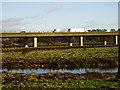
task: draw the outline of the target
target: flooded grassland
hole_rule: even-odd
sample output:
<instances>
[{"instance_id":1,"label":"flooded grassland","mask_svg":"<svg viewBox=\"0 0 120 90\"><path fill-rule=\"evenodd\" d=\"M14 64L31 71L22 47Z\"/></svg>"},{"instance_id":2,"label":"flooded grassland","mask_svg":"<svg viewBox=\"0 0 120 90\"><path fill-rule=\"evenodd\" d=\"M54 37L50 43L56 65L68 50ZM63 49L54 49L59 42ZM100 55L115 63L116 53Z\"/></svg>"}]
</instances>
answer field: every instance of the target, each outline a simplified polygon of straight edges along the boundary
<instances>
[{"instance_id":1,"label":"flooded grassland","mask_svg":"<svg viewBox=\"0 0 120 90\"><path fill-rule=\"evenodd\" d=\"M73 69L73 70L77 68L109 68L113 67L113 68L118 66L118 47L101 47L97 48L81 48L71 49L67 49L45 50L25 51L19 50L21 51L2 52L2 65L3 69L35 69L39 68L50 69L60 69L64 68ZM68 72L63 73L59 72L43 73L38 74L36 73L20 73L14 72L2 71L2 78L3 90L6 89L15 89L19 90L30 89L28 90L49 88L55 89L58 88L77 88L75 89L82 88L114 88L118 89L120 86L120 80L118 79L117 78L117 73L113 72L106 72L108 73L102 72L89 72L89 71L85 73L66 73Z\"/></svg>"}]
</instances>

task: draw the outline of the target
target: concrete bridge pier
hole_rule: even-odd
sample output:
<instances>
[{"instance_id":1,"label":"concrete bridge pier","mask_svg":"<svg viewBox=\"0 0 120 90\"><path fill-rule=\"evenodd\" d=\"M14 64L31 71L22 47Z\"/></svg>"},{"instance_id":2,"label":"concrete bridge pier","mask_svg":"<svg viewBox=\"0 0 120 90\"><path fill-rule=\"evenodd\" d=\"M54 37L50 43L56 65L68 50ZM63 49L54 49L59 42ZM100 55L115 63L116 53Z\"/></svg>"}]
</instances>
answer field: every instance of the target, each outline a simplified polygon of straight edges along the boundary
<instances>
[{"instance_id":1,"label":"concrete bridge pier","mask_svg":"<svg viewBox=\"0 0 120 90\"><path fill-rule=\"evenodd\" d=\"M115 44L118 45L118 36L116 34L115 39Z\"/></svg>"},{"instance_id":2,"label":"concrete bridge pier","mask_svg":"<svg viewBox=\"0 0 120 90\"><path fill-rule=\"evenodd\" d=\"M37 47L37 37L34 37L33 46L36 47Z\"/></svg>"},{"instance_id":3,"label":"concrete bridge pier","mask_svg":"<svg viewBox=\"0 0 120 90\"><path fill-rule=\"evenodd\" d=\"M104 41L104 45L107 45L107 41Z\"/></svg>"},{"instance_id":4,"label":"concrete bridge pier","mask_svg":"<svg viewBox=\"0 0 120 90\"><path fill-rule=\"evenodd\" d=\"M103 44L106 45L107 45L107 37L105 36L103 36L103 41L104 39Z\"/></svg>"},{"instance_id":5,"label":"concrete bridge pier","mask_svg":"<svg viewBox=\"0 0 120 90\"><path fill-rule=\"evenodd\" d=\"M83 46L83 36L79 37L79 45L82 46Z\"/></svg>"}]
</instances>

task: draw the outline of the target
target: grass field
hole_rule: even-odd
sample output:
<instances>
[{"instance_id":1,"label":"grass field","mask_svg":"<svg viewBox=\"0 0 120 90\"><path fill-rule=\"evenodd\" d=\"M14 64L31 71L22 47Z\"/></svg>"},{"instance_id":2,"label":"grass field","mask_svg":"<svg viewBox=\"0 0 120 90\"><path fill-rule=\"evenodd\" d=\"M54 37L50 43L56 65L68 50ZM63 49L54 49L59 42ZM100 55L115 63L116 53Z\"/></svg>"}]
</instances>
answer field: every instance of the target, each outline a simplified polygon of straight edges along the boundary
<instances>
[{"instance_id":1,"label":"grass field","mask_svg":"<svg viewBox=\"0 0 120 90\"><path fill-rule=\"evenodd\" d=\"M94 72L83 74L64 73L54 72L55 73L40 74L36 74L34 73L30 74L20 73L6 72L2 72L2 78L3 90L9 90L7 89L16 90L22 90L26 89L33 90L41 90L46 88L49 89L58 89L62 88L63 89L77 89L88 88L86 89L95 88L107 89L111 88L116 89L120 88L120 79L117 79L117 73L102 73Z\"/></svg>"},{"instance_id":2,"label":"grass field","mask_svg":"<svg viewBox=\"0 0 120 90\"><path fill-rule=\"evenodd\" d=\"M95 48L75 48L67 49L45 50L41 50L27 51L27 52L23 50L22 52L21 50L16 52L14 50L10 52L3 52L2 55L2 60L3 68L36 68L40 67L47 68L51 67L56 68L64 68L77 67L75 68L84 67L114 67L118 65L118 59L117 61L118 53L118 47L99 47Z\"/></svg>"}]
</instances>

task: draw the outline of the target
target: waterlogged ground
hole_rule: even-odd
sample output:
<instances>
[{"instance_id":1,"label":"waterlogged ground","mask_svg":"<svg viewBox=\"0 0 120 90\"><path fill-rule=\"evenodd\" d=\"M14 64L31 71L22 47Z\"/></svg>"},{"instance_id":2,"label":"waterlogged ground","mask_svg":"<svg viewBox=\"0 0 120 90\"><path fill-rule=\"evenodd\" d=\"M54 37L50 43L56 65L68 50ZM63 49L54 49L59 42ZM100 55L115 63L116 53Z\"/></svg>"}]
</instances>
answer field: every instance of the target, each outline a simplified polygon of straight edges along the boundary
<instances>
[{"instance_id":1,"label":"waterlogged ground","mask_svg":"<svg viewBox=\"0 0 120 90\"><path fill-rule=\"evenodd\" d=\"M45 68L72 68L89 67L117 67L118 63L118 58L117 60L118 54L118 47L100 47L98 48L84 48L68 49L50 50L44 50L26 51L22 51L14 52L16 51L7 52L3 52L2 55L2 67L5 68L11 69L24 68L40 68L38 67Z\"/></svg>"},{"instance_id":2,"label":"waterlogged ground","mask_svg":"<svg viewBox=\"0 0 120 90\"><path fill-rule=\"evenodd\" d=\"M72 69L45 69L39 68L37 69L0 69L0 71L7 71L12 72L25 73L35 73L39 74L46 73L58 72L65 73L67 72L72 73L81 73L94 72L118 72L118 68L100 68L102 69L98 68L86 68Z\"/></svg>"},{"instance_id":3,"label":"waterlogged ground","mask_svg":"<svg viewBox=\"0 0 120 90\"><path fill-rule=\"evenodd\" d=\"M84 48L57 50L43 50L27 51L21 50L16 52L14 49L10 52L3 52L2 55L2 67L8 69L23 69L41 68L39 67L46 68L52 68L56 69L63 68L68 68L73 69L83 67L94 67L92 68L98 67L102 68L107 67L117 67L118 63L118 58L117 60L118 54L118 48L116 47L101 47L99 48ZM16 90L32 90L36 89L40 90L45 88L49 89L49 88L53 89L60 88L78 89L83 88L89 88L87 89L94 88L107 89L111 88L116 89L120 88L120 79L117 79L117 73L113 73L91 72L90 74L89 70L87 73L79 74L81 73L63 73L57 72L40 74L32 73L17 73L13 72L3 71L2 74L2 84L3 90L9 90L7 89Z\"/></svg>"},{"instance_id":4,"label":"waterlogged ground","mask_svg":"<svg viewBox=\"0 0 120 90\"><path fill-rule=\"evenodd\" d=\"M45 88L70 88L74 89L77 88L75 89L86 88L105 88L107 89L112 88L116 88L116 89L120 88L120 79L117 79L117 73L101 73L95 72L83 74L64 73L54 72L55 73L39 74L31 73L33 74L18 73L2 72L2 76L3 76L2 78L3 90L6 89L13 89L11 90L15 89L18 90L27 89L31 90L35 89L36 90L36 89Z\"/></svg>"}]
</instances>

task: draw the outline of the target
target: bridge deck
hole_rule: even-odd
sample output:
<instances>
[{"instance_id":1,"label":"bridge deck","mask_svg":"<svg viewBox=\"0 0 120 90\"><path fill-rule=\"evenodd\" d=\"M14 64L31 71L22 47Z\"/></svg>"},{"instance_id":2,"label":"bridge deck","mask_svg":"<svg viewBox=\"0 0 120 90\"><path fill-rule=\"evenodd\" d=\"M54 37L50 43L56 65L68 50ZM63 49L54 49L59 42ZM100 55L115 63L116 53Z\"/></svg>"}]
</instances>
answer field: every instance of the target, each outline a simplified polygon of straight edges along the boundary
<instances>
[{"instance_id":1,"label":"bridge deck","mask_svg":"<svg viewBox=\"0 0 120 90\"><path fill-rule=\"evenodd\" d=\"M28 32L24 33L22 32L20 33L0 33L1 34L0 37L4 38L8 38L12 37L10 38L15 37L13 38L22 37L66 37L75 36L73 37L78 36L112 36L120 34L117 32Z\"/></svg>"}]
</instances>

